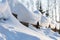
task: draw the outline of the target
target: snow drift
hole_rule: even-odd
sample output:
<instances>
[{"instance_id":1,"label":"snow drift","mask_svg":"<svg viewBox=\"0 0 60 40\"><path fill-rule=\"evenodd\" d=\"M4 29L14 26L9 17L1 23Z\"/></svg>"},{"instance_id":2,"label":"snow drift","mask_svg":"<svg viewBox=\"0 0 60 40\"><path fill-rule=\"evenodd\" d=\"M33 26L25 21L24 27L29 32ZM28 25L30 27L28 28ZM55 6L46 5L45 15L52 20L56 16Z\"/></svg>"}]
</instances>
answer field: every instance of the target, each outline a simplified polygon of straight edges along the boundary
<instances>
[{"instance_id":1,"label":"snow drift","mask_svg":"<svg viewBox=\"0 0 60 40\"><path fill-rule=\"evenodd\" d=\"M3 13L3 16L1 12L0 15L3 17L0 17L1 18L3 19L0 19L0 40L30 40L28 39L33 40L40 40L38 37L31 35L27 32L26 33L26 29L28 32L28 28L26 28L25 32L21 32L25 29L23 25L18 22L20 21L16 21L18 20L12 15L10 10L9 5L4 5L6 6L7 6L7 7ZM15 27L19 28L18 27L20 28L18 29L16 29L20 31L16 31L15 28ZM7 0L3 0L6 1L4 3L8 4ZM34 34L32 30L30 31L33 35ZM21 27L23 29L19 30ZM3 8L2 10L4 10ZM2 4L3 4L3 3L2 2ZM0 5L0 7L1 7L1 6ZM5 18L5 16L6 16L6 17ZM14 20L15 20L15 21L14 22ZM25 37L26 37L26 38L25 39ZM27 37L28 37L28 38L27 39Z\"/></svg>"},{"instance_id":2,"label":"snow drift","mask_svg":"<svg viewBox=\"0 0 60 40\"><path fill-rule=\"evenodd\" d=\"M0 40L49 40L47 39L51 40L55 40L56 39L52 39L53 37L52 38L50 37L47 36L42 33L38 32L33 29L28 28L21 24L12 14L9 6L7 0L3 0L6 1L0 4L5 4L6 3L8 4L3 7L7 6L8 7L4 10L5 9L1 9L5 11L1 12L0 13L1 16L0 17Z\"/></svg>"},{"instance_id":3,"label":"snow drift","mask_svg":"<svg viewBox=\"0 0 60 40\"><path fill-rule=\"evenodd\" d=\"M30 10L21 3L18 0L16 1L13 0L13 3L9 3L12 11L14 13L18 15L18 20L23 22L27 22L27 23L36 24L38 20L39 21L40 20L40 14L35 14L32 12ZM12 4L14 4L12 5ZM15 5L13 6L13 5ZM10 1L9 1L10 2Z\"/></svg>"},{"instance_id":4,"label":"snow drift","mask_svg":"<svg viewBox=\"0 0 60 40\"><path fill-rule=\"evenodd\" d=\"M46 36L43 36L40 34L33 30L31 30L31 29L26 27L20 23L19 22L12 14L10 10L10 9L9 5L4 5L6 6L7 6L7 7L3 13L5 15L2 15L2 19L0 19L0 40L40 40L41 39L42 40L47 40ZM7 3L7 4L9 3L5 0L4 4L5 3ZM50 39L49 36L48 38ZM1 16L1 12L0 14ZM43 39L41 38L43 37ZM3 10L4 10L4 9L3 8ZM4 37L3 38L3 36L4 36Z\"/></svg>"}]
</instances>

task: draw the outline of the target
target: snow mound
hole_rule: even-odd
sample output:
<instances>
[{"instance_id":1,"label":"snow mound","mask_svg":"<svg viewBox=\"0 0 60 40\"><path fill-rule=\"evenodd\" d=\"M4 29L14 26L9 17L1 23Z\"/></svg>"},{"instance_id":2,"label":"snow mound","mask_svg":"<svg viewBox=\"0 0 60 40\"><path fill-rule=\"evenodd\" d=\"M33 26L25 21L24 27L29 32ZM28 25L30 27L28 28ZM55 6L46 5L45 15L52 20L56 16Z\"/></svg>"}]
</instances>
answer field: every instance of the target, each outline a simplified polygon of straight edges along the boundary
<instances>
[{"instance_id":1,"label":"snow mound","mask_svg":"<svg viewBox=\"0 0 60 40\"><path fill-rule=\"evenodd\" d=\"M9 5L7 5L7 7L3 13L4 15L2 15L2 13L0 13L0 15L2 15L2 17L0 17L0 18L2 18L2 19L0 19L0 40L41 40L38 37L36 37L38 35L34 34L34 32L31 29L29 30L28 28L19 23L19 21L11 13ZM7 4L9 3L6 0ZM30 31L30 32L26 32L26 31ZM4 17L5 15L7 18ZM32 35L29 34L32 33ZM2 18L3 16L4 18ZM25 33L24 30L25 30ZM17 27L15 28L15 27ZM16 29L18 29L16 30ZM20 29L22 29L20 30ZM27 37L25 38L25 37ZM6 5L5 5L6 6ZM4 9L3 9L4 10ZM25 29L26 29L26 30ZM18 31L17 31L18 30ZM35 35L35 36L34 35ZM28 38L27 38L28 37Z\"/></svg>"},{"instance_id":2,"label":"snow mound","mask_svg":"<svg viewBox=\"0 0 60 40\"><path fill-rule=\"evenodd\" d=\"M40 20L39 16L40 18L40 14L37 15L30 11L26 6L21 3L17 1L17 2L10 3L11 10L14 11L12 12L18 15L18 20L24 22L31 23L32 24L36 24L38 20L39 21ZM13 4L15 5L11 7L11 4Z\"/></svg>"},{"instance_id":3,"label":"snow mound","mask_svg":"<svg viewBox=\"0 0 60 40\"><path fill-rule=\"evenodd\" d=\"M4 12L3 11L4 16L2 15L3 18L6 14L7 16L7 18L4 18L0 19L0 30L1 36L3 33L4 37L0 36L1 40L4 40L2 39L7 40L40 40L40 35L39 37L40 34L39 34L33 30L31 30L31 29L26 27L20 23L19 22L12 14L10 10L9 4ZM46 38L44 38L41 40L45 39L46 40ZM41 34L41 38L43 37ZM38 34L38 35L37 36L37 34ZM26 38L25 39L25 37L26 37ZM27 39L27 37L28 37L28 38Z\"/></svg>"},{"instance_id":4,"label":"snow mound","mask_svg":"<svg viewBox=\"0 0 60 40\"><path fill-rule=\"evenodd\" d=\"M47 39L52 40L57 37L52 37L52 38L48 36L45 36L48 34L45 34L46 32L44 32L44 28L42 32L41 30L42 33L41 34L39 30L39 32L34 30L30 28L28 28L23 25L12 15L9 5L7 5L7 8L5 9L6 10L1 13L0 14L2 17L0 17L1 18L0 21L0 40L49 40ZM59 37L60 38L60 36L57 35L57 34L53 34ZM7 4L9 4L7 3L9 2L5 1ZM5 4L4 8L6 6ZM58 37L57 39L59 40ZM2 10L4 10L3 8ZM3 16L2 14L3 12ZM21 4L21 6L22 6L22 5ZM23 6L23 8L24 8L24 7ZM27 11L27 10L26 9L26 11ZM42 28L41 27L41 29L42 29ZM36 30L37 30L37 29L36 28ZM47 33L48 33L49 32L47 32Z\"/></svg>"}]
</instances>

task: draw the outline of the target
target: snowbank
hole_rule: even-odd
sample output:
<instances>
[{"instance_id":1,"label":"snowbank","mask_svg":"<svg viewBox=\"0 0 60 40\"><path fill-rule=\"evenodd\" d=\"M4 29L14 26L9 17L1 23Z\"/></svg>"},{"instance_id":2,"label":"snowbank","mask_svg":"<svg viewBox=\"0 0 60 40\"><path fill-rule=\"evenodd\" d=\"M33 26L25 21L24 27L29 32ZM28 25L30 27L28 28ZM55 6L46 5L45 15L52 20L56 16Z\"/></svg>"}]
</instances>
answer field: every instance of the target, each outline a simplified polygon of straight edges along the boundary
<instances>
[{"instance_id":1,"label":"snowbank","mask_svg":"<svg viewBox=\"0 0 60 40\"><path fill-rule=\"evenodd\" d=\"M24 22L31 23L32 24L36 24L38 20L39 21L40 20L39 16L40 18L40 14L36 15L38 14L35 14L32 12L21 3L17 1L18 2L14 2L13 0L13 5L14 5L13 7L11 2L10 5L11 9L13 12L14 13L18 15L18 20ZM11 8L11 6L12 6L12 7Z\"/></svg>"},{"instance_id":2,"label":"snowbank","mask_svg":"<svg viewBox=\"0 0 60 40\"><path fill-rule=\"evenodd\" d=\"M4 40L40 40L40 36L41 36L41 38L44 37L43 36L37 33L38 33L24 26L21 23L19 23L19 21L11 13L10 8L8 5L6 10L3 12L4 15L3 17L6 15L7 16L7 18L5 18L5 21L4 18L1 19L0 21L0 33L1 33L1 35L3 34L4 35L4 37L1 36L0 38L1 38L0 40L3 40L4 39ZM45 39L45 40L47 40L46 38L41 39L41 40ZM29 37L27 38L27 37ZM5 14L4 13L5 13ZM2 21L1 20L2 20ZM38 34L38 35L37 34ZM40 36L39 36L40 35ZM26 38L25 38L26 37Z\"/></svg>"},{"instance_id":3,"label":"snowbank","mask_svg":"<svg viewBox=\"0 0 60 40\"><path fill-rule=\"evenodd\" d=\"M0 40L40 40L40 38L36 37L37 36L37 34L34 34L34 32L30 29L30 30L28 30L28 28L19 23L19 21L11 13L9 5L7 5L7 7L3 13L4 15L1 16L3 17L6 16L7 18L2 18L2 19L0 19ZM5 0L6 2L4 2L8 4L6 0ZM26 32L26 31L30 31L30 32ZM31 33L32 35L29 34ZM23 32L25 30L25 32ZM35 37L34 35L36 35ZM1 15L1 12L0 15ZM14 29L17 29L17 30ZM19 31L16 31L19 30ZM6 19L4 20L4 19ZM22 29L20 30L20 29ZM25 38L25 37L27 37ZM6 5L5 5L6 6ZM4 9L3 10L4 10ZM16 28L15 28L16 27ZM17 28L18 28L18 29ZM25 30L26 29L26 30ZM27 38L28 37L28 38Z\"/></svg>"},{"instance_id":4,"label":"snowbank","mask_svg":"<svg viewBox=\"0 0 60 40\"><path fill-rule=\"evenodd\" d=\"M51 38L52 37L46 36L47 34L46 35L44 33L46 33L46 31L45 32L43 32L45 30L43 29L43 31L40 31L43 32L43 33L40 33L40 32L36 31L34 29L31 29L26 27L19 22L19 21L12 15L9 5L7 5L7 7L3 13L4 15L3 15L0 13L0 15L2 15L2 17L0 17L0 18L2 18L2 19L0 19L0 40L48 40L49 39L49 40L55 40L56 37L53 37ZM59 40L58 38L60 38L60 36L57 35L57 34L53 34L56 35L57 37L59 37L57 38ZM7 0L5 3L7 3L8 4ZM6 5L5 5L6 6ZM4 9L3 10L4 10ZM41 28L42 29L42 28ZM37 30L37 29L36 29ZM47 30L47 29L46 29ZM49 30L48 30L49 31ZM48 33L48 32L47 32Z\"/></svg>"}]
</instances>

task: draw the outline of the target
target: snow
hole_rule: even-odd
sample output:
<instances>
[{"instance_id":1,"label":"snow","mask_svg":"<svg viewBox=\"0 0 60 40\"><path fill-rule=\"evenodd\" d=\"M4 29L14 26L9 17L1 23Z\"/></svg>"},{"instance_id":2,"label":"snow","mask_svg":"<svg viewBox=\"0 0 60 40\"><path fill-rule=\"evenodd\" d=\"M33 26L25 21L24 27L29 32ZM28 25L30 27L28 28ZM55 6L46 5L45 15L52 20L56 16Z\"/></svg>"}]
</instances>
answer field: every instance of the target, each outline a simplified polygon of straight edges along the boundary
<instances>
[{"instance_id":1,"label":"snow","mask_svg":"<svg viewBox=\"0 0 60 40\"><path fill-rule=\"evenodd\" d=\"M43 35L50 37L52 40L60 40L59 37L60 39L60 35L56 32L53 32L50 28L42 27L39 28L41 29L37 29L31 25L29 25L29 28Z\"/></svg>"},{"instance_id":2,"label":"snow","mask_svg":"<svg viewBox=\"0 0 60 40\"><path fill-rule=\"evenodd\" d=\"M3 6L0 5L0 7L1 7L5 9L0 10L0 40L59 40L60 36L57 32L55 33L51 29L48 29L44 27L39 29L34 28L32 25L29 25L29 28L26 27L19 22L16 18L13 16L11 11L12 11L12 9L10 10L11 6L10 7L7 0L4 0L5 2L4 3L0 3L0 4L2 4ZM23 16L25 17L29 13L30 16L29 18L31 18L31 19L28 20L27 18L27 21L31 22L31 21L35 21L31 23L37 22L32 19L35 19L38 14L34 14L33 12L31 12L23 4L19 3L16 4L16 6L14 5L14 8L16 8L16 6L18 6L17 9L19 8L20 12L18 12L19 14L23 14L23 16L20 15L19 17L22 17L20 18L21 21L21 18L23 18ZM27 14L26 15L23 12L26 12ZM20 6L22 9L20 10ZM5 8L5 6L8 8ZM16 10L16 12L19 10ZM23 9L24 11L22 12ZM33 14L31 15L31 14ZM38 17L37 18L38 19ZM30 21L30 20L32 20ZM15 2L16 2L16 1ZM6 3L6 4L5 4ZM1 9L1 8L0 8ZM14 10L15 11L15 10ZM36 12L35 12L36 13ZM32 18L31 17L32 17ZM23 19L24 20L24 19ZM40 20L40 19L39 19ZM52 36L53 35L53 36Z\"/></svg>"},{"instance_id":3,"label":"snow","mask_svg":"<svg viewBox=\"0 0 60 40\"><path fill-rule=\"evenodd\" d=\"M4 1L0 1L0 12L6 11L5 10L7 7L7 3L5 3L5 0ZM5 5L5 9L4 7ZM4 9L4 10L3 11L3 9Z\"/></svg>"},{"instance_id":4,"label":"snow","mask_svg":"<svg viewBox=\"0 0 60 40\"><path fill-rule=\"evenodd\" d=\"M1 33L0 34L0 40L6 40L5 37L5 35ZM4 36L4 37L3 38L3 36Z\"/></svg>"},{"instance_id":5,"label":"snow","mask_svg":"<svg viewBox=\"0 0 60 40\"><path fill-rule=\"evenodd\" d=\"M12 3L15 5L14 7L13 6L11 7L11 5L10 5L11 9L14 9L12 10L14 14L14 13L18 15L18 19L19 21L26 22L31 24L36 24L38 20L39 21L40 20L40 14L36 14L27 9L27 7L24 6L23 4L17 1L16 3ZM19 11L19 10L21 10ZM11 3L10 3L11 4ZM13 8L12 7L13 7Z\"/></svg>"},{"instance_id":6,"label":"snow","mask_svg":"<svg viewBox=\"0 0 60 40\"><path fill-rule=\"evenodd\" d=\"M49 25L51 22L51 18L50 17L46 17L43 13L43 15L41 15L41 20L39 22L42 27L49 27Z\"/></svg>"},{"instance_id":7,"label":"snow","mask_svg":"<svg viewBox=\"0 0 60 40\"><path fill-rule=\"evenodd\" d=\"M11 31L7 28L5 28L2 26L0 26L0 33L3 33L5 35L5 39L8 40L38 40L40 39L36 37L22 32L15 31L12 26L12 28L11 29L10 27ZM2 40L1 38L0 40ZM6 26L5 25L5 27L6 27ZM8 27L8 26L7 25L7 27ZM13 30L12 31L12 29L13 29ZM2 31L1 32L1 30L2 30ZM25 39L25 37L26 37L26 38ZM28 37L28 38L27 39L27 37Z\"/></svg>"},{"instance_id":8,"label":"snow","mask_svg":"<svg viewBox=\"0 0 60 40\"><path fill-rule=\"evenodd\" d=\"M22 25L22 24L19 23L19 21L17 21L17 19L11 13L9 6L7 5L7 7L3 13L4 15L2 15L3 17L7 15L8 18L5 18L6 20L3 20L4 18L3 18L0 20L0 33L1 35L0 35L0 40L29 40L30 39L30 40L41 40L38 37L34 36L34 34L32 30L31 31L30 30L28 30L28 28L24 28L25 26ZM26 32L26 30L31 32L31 34L33 34L33 35L31 35L30 34ZM19 30L19 31L17 31L15 30L15 27L18 28L17 30ZM21 32L25 30L25 32ZM2 19L3 21L1 21ZM25 38L25 37L27 37ZM3 9L4 10L4 9ZM0 13L1 14L1 13ZM15 21L14 20L15 20ZM20 30L21 29L21 30ZM25 29L26 29L26 30ZM28 38L27 38L28 37Z\"/></svg>"},{"instance_id":9,"label":"snow","mask_svg":"<svg viewBox=\"0 0 60 40\"><path fill-rule=\"evenodd\" d=\"M32 12L36 10L37 9L36 4L37 0L18 0L19 2L23 4Z\"/></svg>"}]
</instances>

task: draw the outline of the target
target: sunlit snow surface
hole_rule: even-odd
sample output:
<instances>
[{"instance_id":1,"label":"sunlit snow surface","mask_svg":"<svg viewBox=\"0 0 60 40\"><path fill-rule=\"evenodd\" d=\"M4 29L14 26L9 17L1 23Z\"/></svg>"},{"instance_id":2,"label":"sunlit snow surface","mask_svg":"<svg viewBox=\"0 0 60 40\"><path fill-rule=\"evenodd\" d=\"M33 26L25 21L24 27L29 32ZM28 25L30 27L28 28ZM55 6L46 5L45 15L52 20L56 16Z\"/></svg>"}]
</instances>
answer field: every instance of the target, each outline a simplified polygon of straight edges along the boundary
<instances>
[{"instance_id":1,"label":"sunlit snow surface","mask_svg":"<svg viewBox=\"0 0 60 40\"><path fill-rule=\"evenodd\" d=\"M41 13L37 12L40 14L35 14L35 13L30 11L26 6L18 1L15 1L13 0L11 4L10 2L12 1L9 0L9 4L12 11L14 13L18 15L17 17L19 21L25 22L33 24L34 24L38 23L36 22L39 21L41 16L40 17ZM19 12L19 10L20 10L20 11Z\"/></svg>"},{"instance_id":2,"label":"sunlit snow surface","mask_svg":"<svg viewBox=\"0 0 60 40\"><path fill-rule=\"evenodd\" d=\"M53 31L51 31L51 29L44 28L44 27L40 29L36 29L36 28L34 28L32 25L29 26L29 28L26 27L20 23L18 20L12 15L10 8L7 1L6 2L7 5L4 5L3 8L5 8L5 10L4 9L0 10L0 40L59 40L60 36L58 33L55 33ZM7 8L4 7L7 6ZM1 5L0 6L1 7ZM1 9L1 8L0 9ZM3 10L4 10L4 11ZM21 10L20 11L21 11ZM1 11L2 11L2 12ZM36 12L35 13L36 13Z\"/></svg>"},{"instance_id":3,"label":"sunlit snow surface","mask_svg":"<svg viewBox=\"0 0 60 40\"><path fill-rule=\"evenodd\" d=\"M60 40L60 34L57 33L59 32L54 32L49 28L44 27L40 27L40 29L37 29L31 25L29 25L29 28L39 33L49 37L53 40Z\"/></svg>"},{"instance_id":4,"label":"sunlit snow surface","mask_svg":"<svg viewBox=\"0 0 60 40\"><path fill-rule=\"evenodd\" d=\"M32 29L31 32L33 35L31 35L28 32L25 31L24 33L23 31L25 29L24 27L26 27L19 23L19 21L17 21L17 19L11 13L10 9L8 5L4 5L8 7L5 9L5 11L3 12L3 14L0 12L1 17L0 17L0 40L29 40L30 39L30 40L40 40L38 37L35 36L33 36L35 34L33 33ZM19 28L19 29L15 30L15 27ZM26 28L27 31L28 31L28 28ZM21 28L22 30L19 30ZM19 30L18 32L17 30ZM1 9L4 10L4 9ZM6 1L7 2L7 1ZM26 38L25 38L26 37Z\"/></svg>"}]
</instances>

